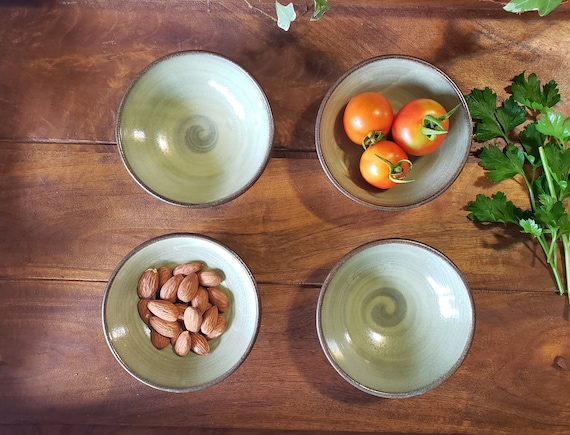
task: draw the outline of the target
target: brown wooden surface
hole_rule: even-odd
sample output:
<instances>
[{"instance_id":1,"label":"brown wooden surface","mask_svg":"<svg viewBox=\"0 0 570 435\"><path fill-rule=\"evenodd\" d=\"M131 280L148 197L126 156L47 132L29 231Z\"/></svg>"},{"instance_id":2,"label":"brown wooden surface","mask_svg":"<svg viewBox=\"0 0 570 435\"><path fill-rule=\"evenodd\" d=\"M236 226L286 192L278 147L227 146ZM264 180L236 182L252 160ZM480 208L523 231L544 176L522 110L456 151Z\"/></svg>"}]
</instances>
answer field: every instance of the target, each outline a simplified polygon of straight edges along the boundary
<instances>
[{"instance_id":1,"label":"brown wooden surface","mask_svg":"<svg viewBox=\"0 0 570 435\"><path fill-rule=\"evenodd\" d=\"M564 99L560 107L570 115L570 73L568 69L568 5L540 20L535 13L516 16L502 11L498 2L436 1L433 8L411 0L330 2L334 6L320 22L309 22L308 15L300 16L287 34L242 1L0 1L0 339L0 433L258 433L406 432L443 433L570 433L569 327L567 298L558 296L537 246L515 229L477 227L467 219L465 208L478 192L491 193L498 189L487 182L474 154L457 181L443 196L420 208L399 212L379 212L351 202L330 185L314 152L314 125L318 107L326 91L346 69L368 57L398 52L424 58L447 72L466 94L474 87L502 90L513 76L525 70L535 72L544 80L556 79ZM440 387L424 395L406 400L385 400L367 395L346 384L326 361L315 332L315 310L319 289L329 270L342 255L367 241L400 236L424 242L442 251L462 270L473 292L476 308L476 330L472 348L458 372ZM160 392L138 383L119 366L106 345L101 325L101 302L109 274L125 254L148 238L180 230L213 236L236 251L249 266L260 286L263 311L261 330L249 358L228 380L201 392L178 395ZM162 203L140 189L123 167L114 142L115 113L126 87L147 64L170 52L199 48L224 54L248 69L265 89L275 117L274 153L264 174L248 192L228 204L211 209L191 210ZM527 201L522 188L512 181L500 187L522 207ZM253 2L255 6L271 12L272 1Z\"/></svg>"}]
</instances>

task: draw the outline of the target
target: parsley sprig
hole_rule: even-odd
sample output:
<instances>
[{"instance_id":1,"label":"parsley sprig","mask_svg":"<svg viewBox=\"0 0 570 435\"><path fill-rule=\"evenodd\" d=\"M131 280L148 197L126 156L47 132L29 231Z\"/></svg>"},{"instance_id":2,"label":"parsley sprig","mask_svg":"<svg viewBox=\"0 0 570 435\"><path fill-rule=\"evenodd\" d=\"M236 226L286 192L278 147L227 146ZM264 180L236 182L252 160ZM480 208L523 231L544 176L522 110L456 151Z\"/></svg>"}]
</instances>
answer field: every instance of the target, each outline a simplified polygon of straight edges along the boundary
<instances>
[{"instance_id":1,"label":"parsley sprig","mask_svg":"<svg viewBox=\"0 0 570 435\"><path fill-rule=\"evenodd\" d=\"M550 266L560 294L567 293L570 301L570 222L568 210L570 159L568 144L570 137L570 119L554 109L560 98L556 81L551 81L542 86L535 73L526 77L524 72L512 79L509 97L498 105L496 92L489 88L472 90L466 98L475 126L474 139L480 143L498 139L505 145L489 144L480 152L480 165L488 171L487 176L495 183L514 178L522 180L526 186L529 194L528 209L522 209L509 200L503 192L499 191L490 197L480 193L468 206L469 216L472 221L511 224L519 225L522 232L535 237L542 249Z\"/></svg>"}]
</instances>

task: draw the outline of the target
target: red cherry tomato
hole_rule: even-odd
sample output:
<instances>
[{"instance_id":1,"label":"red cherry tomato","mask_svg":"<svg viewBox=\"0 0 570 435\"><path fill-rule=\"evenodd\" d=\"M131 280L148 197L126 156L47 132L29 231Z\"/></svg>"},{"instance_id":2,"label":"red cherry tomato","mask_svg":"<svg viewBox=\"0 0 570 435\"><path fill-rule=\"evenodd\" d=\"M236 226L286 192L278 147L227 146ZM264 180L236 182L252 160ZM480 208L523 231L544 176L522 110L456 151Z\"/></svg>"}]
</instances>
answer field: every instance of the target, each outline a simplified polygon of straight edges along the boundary
<instances>
[{"instance_id":1,"label":"red cherry tomato","mask_svg":"<svg viewBox=\"0 0 570 435\"><path fill-rule=\"evenodd\" d=\"M412 181L405 178L411 165L407 155L400 146L393 142L383 140L370 145L363 153L360 160L360 171L364 179L371 185L381 189L388 189L393 187L400 183Z\"/></svg>"},{"instance_id":2,"label":"red cherry tomato","mask_svg":"<svg viewBox=\"0 0 570 435\"><path fill-rule=\"evenodd\" d=\"M344 111L343 120L344 130L351 141L357 144L361 145L366 136L375 132L381 132L384 137L388 135L394 116L392 107L388 99L378 92L366 92L354 96L348 103Z\"/></svg>"},{"instance_id":3,"label":"red cherry tomato","mask_svg":"<svg viewBox=\"0 0 570 435\"><path fill-rule=\"evenodd\" d=\"M442 144L447 134L449 127L449 118L455 111L457 107L448 112L441 104L431 99L425 98L413 100L405 104L395 115L391 131L393 140L404 149L408 155L419 156L425 155L433 152Z\"/></svg>"}]
</instances>

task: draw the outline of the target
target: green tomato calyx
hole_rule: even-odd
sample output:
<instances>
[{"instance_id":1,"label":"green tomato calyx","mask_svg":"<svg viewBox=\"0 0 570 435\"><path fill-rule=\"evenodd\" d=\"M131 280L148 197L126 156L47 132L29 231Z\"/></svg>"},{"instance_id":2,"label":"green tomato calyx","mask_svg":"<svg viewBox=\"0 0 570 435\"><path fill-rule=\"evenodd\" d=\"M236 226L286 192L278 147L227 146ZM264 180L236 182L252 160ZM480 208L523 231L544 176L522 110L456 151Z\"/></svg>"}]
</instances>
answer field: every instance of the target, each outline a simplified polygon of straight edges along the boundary
<instances>
[{"instance_id":1,"label":"green tomato calyx","mask_svg":"<svg viewBox=\"0 0 570 435\"><path fill-rule=\"evenodd\" d=\"M457 105L447 113L439 117L435 117L429 114L424 117L422 125L422 133L431 141L435 140L438 135L447 134L448 132L446 128L442 124L443 121L451 117L459 107L459 105Z\"/></svg>"},{"instance_id":2,"label":"green tomato calyx","mask_svg":"<svg viewBox=\"0 0 570 435\"><path fill-rule=\"evenodd\" d=\"M366 149L370 146L385 139L386 139L386 137L382 131L371 131L366 135L362 141L362 146Z\"/></svg>"},{"instance_id":3,"label":"green tomato calyx","mask_svg":"<svg viewBox=\"0 0 570 435\"><path fill-rule=\"evenodd\" d=\"M409 170L412 166L412 162L407 159L402 159L395 163L393 163L387 159L377 154L374 155L381 160L389 167L390 171L387 177L393 182L399 184L409 183L415 181L406 179L405 180L406 172L402 165L406 162L409 166Z\"/></svg>"}]
</instances>

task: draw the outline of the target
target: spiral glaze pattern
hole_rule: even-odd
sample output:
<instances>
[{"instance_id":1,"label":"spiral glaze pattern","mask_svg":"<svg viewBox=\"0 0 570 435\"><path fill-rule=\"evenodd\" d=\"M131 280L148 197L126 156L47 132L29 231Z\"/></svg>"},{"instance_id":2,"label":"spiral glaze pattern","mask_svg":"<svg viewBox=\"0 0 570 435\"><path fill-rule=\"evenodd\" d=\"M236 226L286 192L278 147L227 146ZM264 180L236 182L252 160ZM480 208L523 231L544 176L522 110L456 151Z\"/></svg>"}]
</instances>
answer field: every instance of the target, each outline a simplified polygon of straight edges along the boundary
<instances>
[{"instance_id":1,"label":"spiral glaze pattern","mask_svg":"<svg viewBox=\"0 0 570 435\"><path fill-rule=\"evenodd\" d=\"M214 121L205 115L196 115L191 117L190 117L185 125L185 141L190 150L196 153L207 153L214 149L218 143L219 135L218 127Z\"/></svg>"},{"instance_id":2,"label":"spiral glaze pattern","mask_svg":"<svg viewBox=\"0 0 570 435\"><path fill-rule=\"evenodd\" d=\"M406 300L402 293L393 288L379 288L367 295L363 302L362 308L365 314L365 318L369 319L371 324L383 328L389 328L394 327L401 323L406 316L407 308Z\"/></svg>"}]
</instances>

